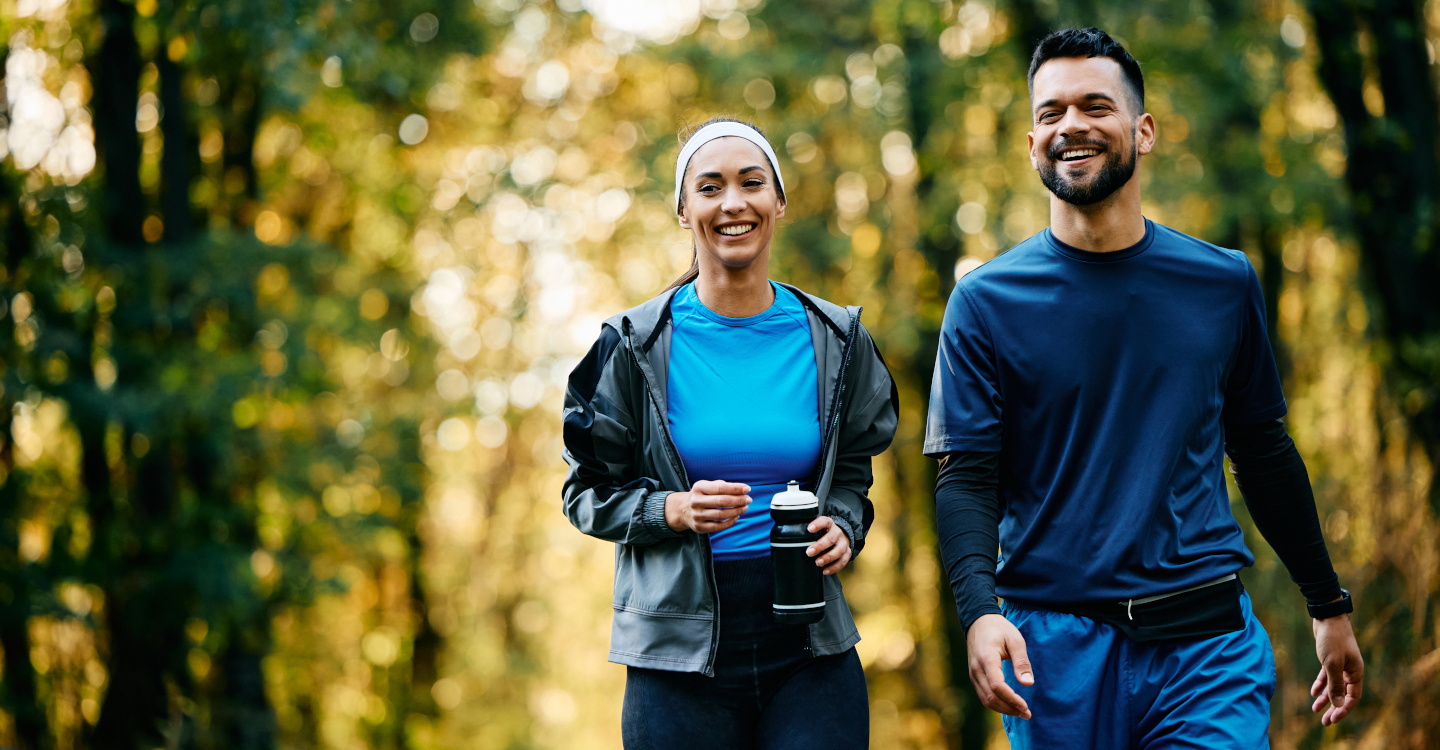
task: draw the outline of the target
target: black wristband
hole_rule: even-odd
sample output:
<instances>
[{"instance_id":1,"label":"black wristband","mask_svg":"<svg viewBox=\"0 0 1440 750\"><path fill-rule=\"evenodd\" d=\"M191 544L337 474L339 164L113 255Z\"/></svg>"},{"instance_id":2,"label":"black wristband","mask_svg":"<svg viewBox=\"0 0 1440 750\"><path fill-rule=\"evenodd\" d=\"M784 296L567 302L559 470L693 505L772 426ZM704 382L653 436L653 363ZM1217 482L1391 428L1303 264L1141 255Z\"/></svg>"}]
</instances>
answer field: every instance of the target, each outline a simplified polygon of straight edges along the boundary
<instances>
[{"instance_id":1,"label":"black wristband","mask_svg":"<svg viewBox=\"0 0 1440 750\"><path fill-rule=\"evenodd\" d=\"M1349 591L1341 588L1342 597L1337 600L1320 604L1313 604L1307 603L1307 608L1311 617L1317 620L1322 620L1353 612L1353 603Z\"/></svg>"}]
</instances>

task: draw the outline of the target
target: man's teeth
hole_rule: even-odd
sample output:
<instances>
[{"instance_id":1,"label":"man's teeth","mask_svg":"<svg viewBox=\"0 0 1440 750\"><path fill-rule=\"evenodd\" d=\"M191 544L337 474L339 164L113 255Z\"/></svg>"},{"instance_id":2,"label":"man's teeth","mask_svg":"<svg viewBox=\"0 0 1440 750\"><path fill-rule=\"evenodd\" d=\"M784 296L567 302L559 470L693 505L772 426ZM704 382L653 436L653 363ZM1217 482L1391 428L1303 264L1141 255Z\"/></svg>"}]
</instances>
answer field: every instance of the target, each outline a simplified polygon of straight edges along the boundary
<instances>
[{"instance_id":1,"label":"man's teeth","mask_svg":"<svg viewBox=\"0 0 1440 750\"><path fill-rule=\"evenodd\" d=\"M752 230L756 226L753 224L746 224L718 228L720 233L731 236L735 236L744 234Z\"/></svg>"},{"instance_id":2,"label":"man's teeth","mask_svg":"<svg viewBox=\"0 0 1440 750\"><path fill-rule=\"evenodd\" d=\"M1079 150L1068 151L1062 154L1062 160L1073 160L1096 155L1100 153L1099 149L1077 149Z\"/></svg>"}]
</instances>

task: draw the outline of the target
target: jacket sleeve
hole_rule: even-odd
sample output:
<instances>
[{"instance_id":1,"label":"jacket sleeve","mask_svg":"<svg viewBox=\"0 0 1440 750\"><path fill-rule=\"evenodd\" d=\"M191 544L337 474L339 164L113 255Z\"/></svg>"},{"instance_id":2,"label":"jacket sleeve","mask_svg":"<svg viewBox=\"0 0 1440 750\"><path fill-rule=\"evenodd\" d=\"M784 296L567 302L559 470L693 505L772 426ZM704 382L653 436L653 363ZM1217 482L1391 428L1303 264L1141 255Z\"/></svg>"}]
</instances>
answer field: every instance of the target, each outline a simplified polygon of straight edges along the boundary
<instances>
[{"instance_id":1,"label":"jacket sleeve","mask_svg":"<svg viewBox=\"0 0 1440 750\"><path fill-rule=\"evenodd\" d=\"M570 522L583 533L618 544L647 545L681 535L665 524L664 505L670 491L662 489L658 480L640 475L643 448L632 410L642 413L643 387L629 365L618 332L607 324L595 344L572 372L568 382L563 417L564 456L569 468L563 486L563 510Z\"/></svg>"},{"instance_id":2,"label":"jacket sleeve","mask_svg":"<svg viewBox=\"0 0 1440 750\"><path fill-rule=\"evenodd\" d=\"M850 393L840 427L835 467L827 503L827 512L850 538L853 554L858 554L865 544L865 537L874 518L873 506L867 494L873 482L871 459L889 447L897 428L899 409L896 385L873 340L863 326L859 325L849 375Z\"/></svg>"}]
</instances>

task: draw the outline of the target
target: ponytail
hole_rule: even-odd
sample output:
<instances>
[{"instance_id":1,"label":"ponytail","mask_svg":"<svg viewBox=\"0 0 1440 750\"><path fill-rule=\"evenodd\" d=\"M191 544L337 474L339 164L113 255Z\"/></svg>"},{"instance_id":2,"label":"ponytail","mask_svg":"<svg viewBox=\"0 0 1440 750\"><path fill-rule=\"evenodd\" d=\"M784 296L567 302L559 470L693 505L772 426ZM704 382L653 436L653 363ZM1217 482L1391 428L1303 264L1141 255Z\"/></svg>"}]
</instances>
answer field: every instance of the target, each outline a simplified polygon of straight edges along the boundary
<instances>
[{"instance_id":1,"label":"ponytail","mask_svg":"<svg viewBox=\"0 0 1440 750\"><path fill-rule=\"evenodd\" d=\"M692 244L692 263L688 270L666 287L662 292L662 294L676 288L683 286L696 280L699 274L698 256L698 252Z\"/></svg>"}]
</instances>

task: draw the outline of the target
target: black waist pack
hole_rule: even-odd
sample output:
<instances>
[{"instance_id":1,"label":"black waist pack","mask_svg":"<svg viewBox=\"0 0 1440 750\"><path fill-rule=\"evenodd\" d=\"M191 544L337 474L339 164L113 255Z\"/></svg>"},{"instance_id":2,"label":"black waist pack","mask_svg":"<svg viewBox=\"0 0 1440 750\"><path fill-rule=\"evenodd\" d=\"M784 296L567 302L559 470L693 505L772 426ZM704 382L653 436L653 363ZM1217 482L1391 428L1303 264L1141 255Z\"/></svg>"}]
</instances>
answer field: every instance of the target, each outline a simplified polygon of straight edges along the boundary
<instances>
[{"instance_id":1,"label":"black waist pack","mask_svg":"<svg viewBox=\"0 0 1440 750\"><path fill-rule=\"evenodd\" d=\"M1086 617L1115 627L1131 640L1137 642L1208 638L1244 630L1245 622L1240 597L1245 589L1237 576L1232 579L1147 602L1109 602L1056 606L1037 606L1011 600L1010 604L1023 609L1047 610Z\"/></svg>"}]
</instances>

